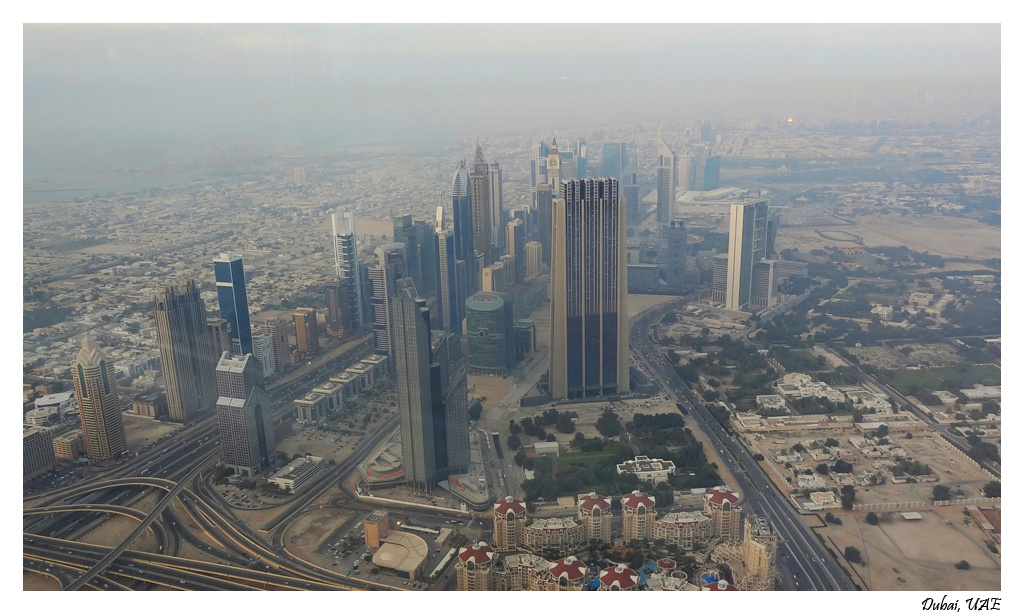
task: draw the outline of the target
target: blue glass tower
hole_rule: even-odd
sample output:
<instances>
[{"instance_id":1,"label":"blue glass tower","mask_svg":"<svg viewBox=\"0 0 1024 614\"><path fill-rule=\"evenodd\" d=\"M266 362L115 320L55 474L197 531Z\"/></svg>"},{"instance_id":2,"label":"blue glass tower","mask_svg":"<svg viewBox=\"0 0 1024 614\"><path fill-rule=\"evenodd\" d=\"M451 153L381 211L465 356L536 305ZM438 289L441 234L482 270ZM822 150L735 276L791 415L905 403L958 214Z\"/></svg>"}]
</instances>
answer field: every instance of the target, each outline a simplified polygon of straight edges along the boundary
<instances>
[{"instance_id":1,"label":"blue glass tower","mask_svg":"<svg viewBox=\"0 0 1024 614\"><path fill-rule=\"evenodd\" d=\"M232 353L241 354L253 353L252 338L243 266L241 256L228 253L223 253L214 260L215 280L221 317L231 323Z\"/></svg>"}]
</instances>

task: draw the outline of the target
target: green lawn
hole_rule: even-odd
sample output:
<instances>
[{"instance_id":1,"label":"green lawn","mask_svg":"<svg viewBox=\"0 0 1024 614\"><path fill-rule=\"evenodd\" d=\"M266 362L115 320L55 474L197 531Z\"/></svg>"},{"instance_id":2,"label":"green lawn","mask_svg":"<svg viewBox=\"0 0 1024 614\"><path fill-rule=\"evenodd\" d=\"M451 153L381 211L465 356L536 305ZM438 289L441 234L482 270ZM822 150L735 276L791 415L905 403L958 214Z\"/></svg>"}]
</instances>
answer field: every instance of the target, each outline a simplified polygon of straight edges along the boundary
<instances>
[{"instance_id":1,"label":"green lawn","mask_svg":"<svg viewBox=\"0 0 1024 614\"><path fill-rule=\"evenodd\" d=\"M599 452L577 452L560 455L559 462L561 466L567 466L571 464L583 464L592 469L614 457L617 451L617 445L608 445L606 449Z\"/></svg>"},{"instance_id":2,"label":"green lawn","mask_svg":"<svg viewBox=\"0 0 1024 614\"><path fill-rule=\"evenodd\" d=\"M808 350L800 349L789 349L775 352L775 356L787 371L796 372L830 370L827 364L821 364L818 360L817 356Z\"/></svg>"},{"instance_id":3,"label":"green lawn","mask_svg":"<svg viewBox=\"0 0 1024 614\"><path fill-rule=\"evenodd\" d=\"M932 390L942 390L944 379L953 379L957 384L956 388L966 388L978 383L985 385L1001 385L1001 371L998 367L991 365L969 366L964 372L955 367L939 367L916 370L905 369L894 371L893 386L902 391L910 384L916 384Z\"/></svg>"}]
</instances>

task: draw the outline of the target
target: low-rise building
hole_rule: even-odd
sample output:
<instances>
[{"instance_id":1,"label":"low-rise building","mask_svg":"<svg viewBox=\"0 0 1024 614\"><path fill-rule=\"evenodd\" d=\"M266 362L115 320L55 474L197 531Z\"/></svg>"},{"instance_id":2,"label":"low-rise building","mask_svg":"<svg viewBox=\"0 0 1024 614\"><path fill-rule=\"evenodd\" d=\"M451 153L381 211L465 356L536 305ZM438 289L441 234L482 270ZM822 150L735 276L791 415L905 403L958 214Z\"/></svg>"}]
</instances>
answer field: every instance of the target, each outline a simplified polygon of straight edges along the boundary
<instances>
[{"instance_id":1,"label":"low-rise building","mask_svg":"<svg viewBox=\"0 0 1024 614\"><path fill-rule=\"evenodd\" d=\"M616 465L618 475L629 473L636 475L642 481L654 483L658 483L667 481L670 475L675 475L675 466L673 462L660 459L651 459L646 456L637 456L632 460Z\"/></svg>"},{"instance_id":2,"label":"low-rise building","mask_svg":"<svg viewBox=\"0 0 1024 614\"><path fill-rule=\"evenodd\" d=\"M336 410L341 407L345 399L344 394L344 386L340 383L329 380L314 387L311 392L323 395L326 401L326 406L325 411L331 411Z\"/></svg>"},{"instance_id":3,"label":"low-rise building","mask_svg":"<svg viewBox=\"0 0 1024 614\"><path fill-rule=\"evenodd\" d=\"M141 416L156 418L168 415L168 407L165 394L151 394L137 397L133 400L132 407L134 413Z\"/></svg>"},{"instance_id":4,"label":"low-rise building","mask_svg":"<svg viewBox=\"0 0 1024 614\"><path fill-rule=\"evenodd\" d=\"M55 457L67 460L74 460L85 454L84 442L83 442L81 429L75 429L68 432L58 435L53 438L53 450Z\"/></svg>"},{"instance_id":5,"label":"low-rise building","mask_svg":"<svg viewBox=\"0 0 1024 614\"><path fill-rule=\"evenodd\" d=\"M551 556L564 557L580 550L585 543L585 528L572 518L546 518L536 520L524 529L523 542L522 547L529 552Z\"/></svg>"},{"instance_id":6,"label":"low-rise building","mask_svg":"<svg viewBox=\"0 0 1024 614\"><path fill-rule=\"evenodd\" d=\"M372 556L372 563L381 568L393 571L397 577L408 580L414 579L421 570L429 552L429 548L426 542L419 536L404 531L389 531L387 535L381 539L381 546Z\"/></svg>"},{"instance_id":7,"label":"low-rise building","mask_svg":"<svg viewBox=\"0 0 1024 614\"><path fill-rule=\"evenodd\" d=\"M315 424L321 421L325 416L328 405L328 399L322 394L315 392L309 392L301 398L294 401L295 420L300 424Z\"/></svg>"},{"instance_id":8,"label":"low-rise building","mask_svg":"<svg viewBox=\"0 0 1024 614\"><path fill-rule=\"evenodd\" d=\"M368 547L376 549L380 547L381 540L386 537L390 529L390 520L388 510L378 509L371 512L364 520L364 533L365 543Z\"/></svg>"},{"instance_id":9,"label":"low-rise building","mask_svg":"<svg viewBox=\"0 0 1024 614\"><path fill-rule=\"evenodd\" d=\"M712 518L700 512L675 512L656 519L653 524L652 539L663 539L669 544L673 544L688 549L693 549L697 542L705 543L713 537L714 533Z\"/></svg>"},{"instance_id":10,"label":"low-rise building","mask_svg":"<svg viewBox=\"0 0 1024 614\"><path fill-rule=\"evenodd\" d=\"M786 409L785 399L781 396L777 395L757 395L756 400L757 406L764 409L777 410Z\"/></svg>"},{"instance_id":11,"label":"low-rise building","mask_svg":"<svg viewBox=\"0 0 1024 614\"><path fill-rule=\"evenodd\" d=\"M268 481L275 484L287 492L300 493L318 477L324 474L326 470L323 458L311 456L306 456L293 461L272 476Z\"/></svg>"},{"instance_id":12,"label":"low-rise building","mask_svg":"<svg viewBox=\"0 0 1024 614\"><path fill-rule=\"evenodd\" d=\"M52 423L57 421L58 414L48 407L36 409L25 412L24 419L26 425L34 427L45 427Z\"/></svg>"}]
</instances>

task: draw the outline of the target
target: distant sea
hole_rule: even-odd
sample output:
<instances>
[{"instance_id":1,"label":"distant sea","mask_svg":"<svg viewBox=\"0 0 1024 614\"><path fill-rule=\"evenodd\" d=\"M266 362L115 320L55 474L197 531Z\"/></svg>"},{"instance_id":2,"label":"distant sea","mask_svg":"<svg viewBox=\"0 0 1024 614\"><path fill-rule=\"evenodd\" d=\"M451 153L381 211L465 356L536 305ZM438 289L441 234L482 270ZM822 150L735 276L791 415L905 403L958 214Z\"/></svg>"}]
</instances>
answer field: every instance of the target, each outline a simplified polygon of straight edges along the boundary
<instances>
[{"instance_id":1,"label":"distant sea","mask_svg":"<svg viewBox=\"0 0 1024 614\"><path fill-rule=\"evenodd\" d=\"M79 198L96 195L126 193L185 184L197 178L194 173L175 173L173 174L145 174L128 177L116 174L89 174L36 177L28 176L24 177L23 204L33 204L69 202Z\"/></svg>"}]
</instances>

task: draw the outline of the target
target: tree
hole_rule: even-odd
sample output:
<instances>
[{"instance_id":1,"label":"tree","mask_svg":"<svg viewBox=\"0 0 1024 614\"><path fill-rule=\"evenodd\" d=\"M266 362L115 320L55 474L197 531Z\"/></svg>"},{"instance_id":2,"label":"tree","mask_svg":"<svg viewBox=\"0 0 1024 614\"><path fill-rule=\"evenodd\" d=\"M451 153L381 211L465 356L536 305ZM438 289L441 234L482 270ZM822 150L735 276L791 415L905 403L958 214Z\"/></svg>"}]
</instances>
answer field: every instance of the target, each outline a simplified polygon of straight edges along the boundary
<instances>
[{"instance_id":1,"label":"tree","mask_svg":"<svg viewBox=\"0 0 1024 614\"><path fill-rule=\"evenodd\" d=\"M860 550L853 546L847 546L844 551L845 558L852 563L859 563L862 561Z\"/></svg>"},{"instance_id":2,"label":"tree","mask_svg":"<svg viewBox=\"0 0 1024 614\"><path fill-rule=\"evenodd\" d=\"M962 560L954 564L956 569L961 570L966 570L970 569L970 565L968 561L964 560Z\"/></svg>"},{"instance_id":3,"label":"tree","mask_svg":"<svg viewBox=\"0 0 1024 614\"><path fill-rule=\"evenodd\" d=\"M512 435L517 435L523 432L522 427L515 423L514 420L509 420L509 430Z\"/></svg>"},{"instance_id":4,"label":"tree","mask_svg":"<svg viewBox=\"0 0 1024 614\"><path fill-rule=\"evenodd\" d=\"M841 490L841 502L843 509L852 510L855 497L855 488L851 485L844 485Z\"/></svg>"},{"instance_id":5,"label":"tree","mask_svg":"<svg viewBox=\"0 0 1024 614\"><path fill-rule=\"evenodd\" d=\"M991 481L983 487L983 491L986 497L997 498L1001 496L1001 483L998 481Z\"/></svg>"},{"instance_id":6,"label":"tree","mask_svg":"<svg viewBox=\"0 0 1024 614\"><path fill-rule=\"evenodd\" d=\"M518 450L521 445L521 438L517 435L510 435L507 439L507 443L508 447L512 450Z\"/></svg>"},{"instance_id":7,"label":"tree","mask_svg":"<svg viewBox=\"0 0 1024 614\"><path fill-rule=\"evenodd\" d=\"M888 426L886 424L882 424L877 428L875 432L875 436L879 438L887 437L889 432Z\"/></svg>"},{"instance_id":8,"label":"tree","mask_svg":"<svg viewBox=\"0 0 1024 614\"><path fill-rule=\"evenodd\" d=\"M834 438L827 438L824 443L825 448L826 447L839 447L839 444L840 445L838 440Z\"/></svg>"},{"instance_id":9,"label":"tree","mask_svg":"<svg viewBox=\"0 0 1024 614\"><path fill-rule=\"evenodd\" d=\"M816 468L817 472L823 475L827 475L829 473L829 469L826 463L820 463Z\"/></svg>"},{"instance_id":10,"label":"tree","mask_svg":"<svg viewBox=\"0 0 1024 614\"><path fill-rule=\"evenodd\" d=\"M475 421L479 419L481 415L482 411L482 405L476 402L469 410L468 415L470 420Z\"/></svg>"},{"instance_id":11,"label":"tree","mask_svg":"<svg viewBox=\"0 0 1024 614\"><path fill-rule=\"evenodd\" d=\"M755 453L752 458L756 461L764 461L765 459L764 455L760 453Z\"/></svg>"},{"instance_id":12,"label":"tree","mask_svg":"<svg viewBox=\"0 0 1024 614\"><path fill-rule=\"evenodd\" d=\"M792 446L792 450L799 453L804 452L804 447L799 443L797 443Z\"/></svg>"},{"instance_id":13,"label":"tree","mask_svg":"<svg viewBox=\"0 0 1024 614\"><path fill-rule=\"evenodd\" d=\"M945 501L951 499L951 492L950 487L942 485L937 485L933 487L933 492L932 496L934 501Z\"/></svg>"},{"instance_id":14,"label":"tree","mask_svg":"<svg viewBox=\"0 0 1024 614\"><path fill-rule=\"evenodd\" d=\"M869 512L866 517L866 522L870 525L877 525L879 520L877 514L874 512Z\"/></svg>"},{"instance_id":15,"label":"tree","mask_svg":"<svg viewBox=\"0 0 1024 614\"><path fill-rule=\"evenodd\" d=\"M851 464L844 460L840 459L835 462L833 466L833 470L837 473L850 473L854 470Z\"/></svg>"},{"instance_id":16,"label":"tree","mask_svg":"<svg viewBox=\"0 0 1024 614\"><path fill-rule=\"evenodd\" d=\"M604 410L601 416L596 423L596 427L603 437L614 437L620 434L622 431L618 418L612 410L609 408Z\"/></svg>"}]
</instances>

